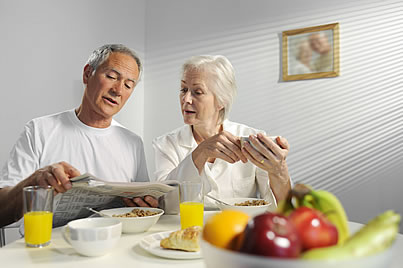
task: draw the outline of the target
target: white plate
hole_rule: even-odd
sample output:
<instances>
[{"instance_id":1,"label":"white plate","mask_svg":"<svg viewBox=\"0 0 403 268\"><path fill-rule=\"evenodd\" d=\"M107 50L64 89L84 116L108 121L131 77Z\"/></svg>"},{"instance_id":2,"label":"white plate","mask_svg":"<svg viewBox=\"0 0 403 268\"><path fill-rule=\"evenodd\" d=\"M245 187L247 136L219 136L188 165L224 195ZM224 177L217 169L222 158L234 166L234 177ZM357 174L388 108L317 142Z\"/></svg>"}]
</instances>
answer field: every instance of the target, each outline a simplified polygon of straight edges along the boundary
<instances>
[{"instance_id":1,"label":"white plate","mask_svg":"<svg viewBox=\"0 0 403 268\"><path fill-rule=\"evenodd\" d=\"M142 248L150 253L161 257L173 259L193 259L202 258L200 251L196 252L189 252L177 250L165 249L160 246L160 241L165 238L169 236L173 231L169 231L165 232L162 232L149 235L145 237L140 241L140 245Z\"/></svg>"}]
</instances>

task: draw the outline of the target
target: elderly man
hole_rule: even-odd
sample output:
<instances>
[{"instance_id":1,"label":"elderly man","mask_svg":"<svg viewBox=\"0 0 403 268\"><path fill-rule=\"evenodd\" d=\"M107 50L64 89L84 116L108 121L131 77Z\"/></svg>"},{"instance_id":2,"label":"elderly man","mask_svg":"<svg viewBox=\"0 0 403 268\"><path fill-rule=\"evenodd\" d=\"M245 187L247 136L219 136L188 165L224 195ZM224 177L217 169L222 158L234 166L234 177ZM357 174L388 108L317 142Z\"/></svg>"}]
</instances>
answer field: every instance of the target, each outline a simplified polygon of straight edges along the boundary
<instances>
[{"instance_id":1,"label":"elderly man","mask_svg":"<svg viewBox=\"0 0 403 268\"><path fill-rule=\"evenodd\" d=\"M116 181L149 181L143 144L141 138L114 120L113 116L119 112L129 98L138 82L142 71L142 64L135 52L125 46L112 44L103 46L95 50L89 58L83 70L83 83L85 88L81 104L78 108L63 112L34 119L27 123L23 132L11 152L9 158L0 174L0 227L15 222L23 216L22 190L25 186L38 185L52 185L57 193L63 193L71 188L70 178L80 175L80 172L88 172L100 178ZM143 198L125 199L126 205L149 206L157 207L158 203L154 198L148 196Z\"/></svg>"},{"instance_id":2,"label":"elderly man","mask_svg":"<svg viewBox=\"0 0 403 268\"><path fill-rule=\"evenodd\" d=\"M314 33L309 36L310 45L313 51L318 52L319 56L315 61L313 66L315 71L318 72L328 72L333 70L333 58L332 47L328 40L327 36L322 32L318 32L320 33Z\"/></svg>"}]
</instances>

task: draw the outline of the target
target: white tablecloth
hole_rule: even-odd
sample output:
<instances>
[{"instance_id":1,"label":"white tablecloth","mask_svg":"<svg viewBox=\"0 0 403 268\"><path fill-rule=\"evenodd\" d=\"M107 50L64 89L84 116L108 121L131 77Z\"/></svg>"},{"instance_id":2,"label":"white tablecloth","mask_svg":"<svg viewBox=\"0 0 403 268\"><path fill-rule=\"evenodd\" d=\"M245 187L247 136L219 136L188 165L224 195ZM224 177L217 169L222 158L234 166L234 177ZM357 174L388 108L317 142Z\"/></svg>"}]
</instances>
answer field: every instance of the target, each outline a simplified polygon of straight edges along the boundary
<instances>
[{"instance_id":1,"label":"white tablecloth","mask_svg":"<svg viewBox=\"0 0 403 268\"><path fill-rule=\"evenodd\" d=\"M147 268L174 267L178 268L183 267L199 268L205 267L203 259L187 260L177 260L161 258L153 255L142 249L138 243L144 237L154 233L180 229L179 215L163 215L157 223L147 232L139 234L123 234L117 247L108 254L100 257L85 257L76 253L73 248L64 241L61 235L61 228L53 229L51 244L47 247L38 249L25 247L24 239L20 239L0 249L0 267L45 267L60 268L64 267L73 268L89 267L106 268L118 267L121 268L138 268L143 267ZM396 243L396 257L394 260L392 268L402 267L403 259L403 242L403 235L398 235ZM351 230L355 231L362 225L357 223L350 223ZM207 212L206 217L208 217L211 212Z\"/></svg>"}]
</instances>

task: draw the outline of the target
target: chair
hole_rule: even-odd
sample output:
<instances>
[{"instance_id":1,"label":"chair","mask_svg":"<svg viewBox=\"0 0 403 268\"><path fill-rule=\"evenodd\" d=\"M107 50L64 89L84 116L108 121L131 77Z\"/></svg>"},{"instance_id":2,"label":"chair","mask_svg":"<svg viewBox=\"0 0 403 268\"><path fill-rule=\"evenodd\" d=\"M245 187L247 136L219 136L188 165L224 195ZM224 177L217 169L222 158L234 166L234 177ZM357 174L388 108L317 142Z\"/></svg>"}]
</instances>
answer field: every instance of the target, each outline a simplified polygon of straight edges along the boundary
<instances>
[{"instance_id":1,"label":"chair","mask_svg":"<svg viewBox=\"0 0 403 268\"><path fill-rule=\"evenodd\" d=\"M0 228L0 247L1 247L5 246L6 242L5 241L5 232L4 228Z\"/></svg>"},{"instance_id":2,"label":"chair","mask_svg":"<svg viewBox=\"0 0 403 268\"><path fill-rule=\"evenodd\" d=\"M6 229L20 229L20 226L23 222L23 217L21 220L8 225L0 228L0 248L5 246L6 244ZM20 233L20 234L22 238L21 231ZM10 237L13 238L13 237L14 236Z\"/></svg>"}]
</instances>

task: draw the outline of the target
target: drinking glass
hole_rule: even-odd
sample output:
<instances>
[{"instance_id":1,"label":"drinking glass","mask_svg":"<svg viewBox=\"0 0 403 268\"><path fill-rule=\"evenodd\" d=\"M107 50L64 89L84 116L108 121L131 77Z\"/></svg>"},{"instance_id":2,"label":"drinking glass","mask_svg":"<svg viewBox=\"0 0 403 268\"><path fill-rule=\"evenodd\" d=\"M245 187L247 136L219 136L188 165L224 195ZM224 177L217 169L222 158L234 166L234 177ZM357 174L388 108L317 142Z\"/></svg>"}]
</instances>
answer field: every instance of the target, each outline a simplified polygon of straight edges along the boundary
<instances>
[{"instance_id":1,"label":"drinking glass","mask_svg":"<svg viewBox=\"0 0 403 268\"><path fill-rule=\"evenodd\" d=\"M30 186L23 188L24 221L24 229L26 246L40 248L50 244L52 228L53 210L53 201L54 191L51 186Z\"/></svg>"},{"instance_id":2,"label":"drinking glass","mask_svg":"<svg viewBox=\"0 0 403 268\"><path fill-rule=\"evenodd\" d=\"M181 229L185 229L192 226L203 226L203 220L204 206L203 202L204 198L203 189L203 184L200 182L194 182L186 181L181 183L179 187L180 197L180 213Z\"/></svg>"}]
</instances>

